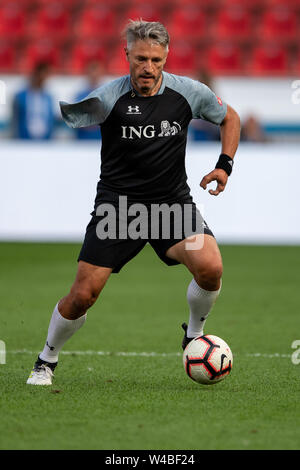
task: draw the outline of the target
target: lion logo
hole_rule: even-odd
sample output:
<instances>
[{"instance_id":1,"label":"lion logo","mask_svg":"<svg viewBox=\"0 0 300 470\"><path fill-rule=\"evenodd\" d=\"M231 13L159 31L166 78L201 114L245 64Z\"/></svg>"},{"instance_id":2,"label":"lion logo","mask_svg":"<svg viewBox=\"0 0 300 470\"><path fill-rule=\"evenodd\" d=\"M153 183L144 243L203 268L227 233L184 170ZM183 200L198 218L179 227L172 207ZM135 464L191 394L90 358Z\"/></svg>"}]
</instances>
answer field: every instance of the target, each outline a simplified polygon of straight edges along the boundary
<instances>
[{"instance_id":1,"label":"lion logo","mask_svg":"<svg viewBox=\"0 0 300 470\"><path fill-rule=\"evenodd\" d=\"M174 125L172 127L168 120L165 120L161 122L161 132L157 135L160 137L165 137L178 134L181 129L181 128L180 124L174 121L173 122Z\"/></svg>"}]
</instances>

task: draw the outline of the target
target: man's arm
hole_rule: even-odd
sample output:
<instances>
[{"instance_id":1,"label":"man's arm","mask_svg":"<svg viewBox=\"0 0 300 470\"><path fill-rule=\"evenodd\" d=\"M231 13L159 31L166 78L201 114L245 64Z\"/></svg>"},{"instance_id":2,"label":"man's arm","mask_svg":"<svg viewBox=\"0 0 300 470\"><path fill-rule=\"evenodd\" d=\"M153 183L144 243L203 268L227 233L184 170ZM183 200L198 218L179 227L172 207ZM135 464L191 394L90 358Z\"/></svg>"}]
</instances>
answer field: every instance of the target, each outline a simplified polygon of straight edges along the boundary
<instances>
[{"instance_id":1,"label":"man's arm","mask_svg":"<svg viewBox=\"0 0 300 470\"><path fill-rule=\"evenodd\" d=\"M222 153L223 153L229 156L233 159L237 149L239 143L240 135L240 128L241 128L239 115L237 113L231 106L227 105L227 112L225 117L220 127L221 138L222 146Z\"/></svg>"},{"instance_id":2,"label":"man's arm","mask_svg":"<svg viewBox=\"0 0 300 470\"><path fill-rule=\"evenodd\" d=\"M71 104L60 101L60 105L62 116L67 125L72 128L77 128L86 127L103 124L111 112L119 98L130 90L130 81L127 76L124 76L104 84L90 93L87 97L76 103Z\"/></svg>"},{"instance_id":3,"label":"man's arm","mask_svg":"<svg viewBox=\"0 0 300 470\"><path fill-rule=\"evenodd\" d=\"M227 112L225 118L220 126L220 130L222 147L222 153L227 155L233 159L235 155L239 143L240 137L240 128L241 128L239 115L237 113L231 106L227 105ZM228 174L222 169L219 168L214 170L202 178L200 185L205 190L208 184L213 181L217 181L217 188L214 190L209 190L209 194L217 196L220 192L224 191L228 178Z\"/></svg>"}]
</instances>

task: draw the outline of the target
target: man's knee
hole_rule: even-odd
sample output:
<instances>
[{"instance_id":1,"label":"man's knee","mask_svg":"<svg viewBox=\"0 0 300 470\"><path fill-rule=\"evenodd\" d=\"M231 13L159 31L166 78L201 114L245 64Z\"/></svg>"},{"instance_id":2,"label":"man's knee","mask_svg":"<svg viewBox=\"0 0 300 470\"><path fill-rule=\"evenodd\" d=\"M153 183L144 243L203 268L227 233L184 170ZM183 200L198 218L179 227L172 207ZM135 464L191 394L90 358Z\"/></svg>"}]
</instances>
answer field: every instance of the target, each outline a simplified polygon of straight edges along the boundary
<instances>
[{"instance_id":1,"label":"man's knee","mask_svg":"<svg viewBox=\"0 0 300 470\"><path fill-rule=\"evenodd\" d=\"M59 302L59 310L62 315L67 319L74 320L80 317L85 314L88 309L94 304L98 297L99 292L94 291L88 287L81 286L75 284L71 289L70 293Z\"/></svg>"},{"instance_id":2,"label":"man's knee","mask_svg":"<svg viewBox=\"0 0 300 470\"><path fill-rule=\"evenodd\" d=\"M68 295L61 300L58 307L62 316L68 319L76 319L85 314L88 309L95 303L111 272L111 268L106 268L96 267L84 262L79 262L79 267L75 281Z\"/></svg>"},{"instance_id":3,"label":"man's knee","mask_svg":"<svg viewBox=\"0 0 300 470\"><path fill-rule=\"evenodd\" d=\"M223 272L222 262L217 260L206 264L207 265L201 266L201 265L196 268L194 273L194 277L198 285L204 289L209 290L215 290L219 289Z\"/></svg>"},{"instance_id":4,"label":"man's knee","mask_svg":"<svg viewBox=\"0 0 300 470\"><path fill-rule=\"evenodd\" d=\"M96 292L89 288L81 287L77 287L73 289L72 289L70 294L71 296L72 303L75 311L85 311L91 307L94 304L98 297L98 292Z\"/></svg>"}]
</instances>

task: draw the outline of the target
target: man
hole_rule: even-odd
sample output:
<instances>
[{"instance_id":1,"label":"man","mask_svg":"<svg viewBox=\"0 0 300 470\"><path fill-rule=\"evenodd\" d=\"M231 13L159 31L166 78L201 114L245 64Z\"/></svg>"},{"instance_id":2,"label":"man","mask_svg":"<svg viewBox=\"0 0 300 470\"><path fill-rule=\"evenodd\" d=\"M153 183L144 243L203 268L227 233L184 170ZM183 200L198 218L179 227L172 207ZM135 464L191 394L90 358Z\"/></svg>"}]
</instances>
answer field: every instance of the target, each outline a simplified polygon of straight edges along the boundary
<instances>
[{"instance_id":1,"label":"man","mask_svg":"<svg viewBox=\"0 0 300 470\"><path fill-rule=\"evenodd\" d=\"M13 131L13 136L20 139L39 140L46 140L51 139L53 132L55 119L52 98L50 94L45 89L45 83L49 77L50 69L48 63L38 63L34 68L31 75L29 85L24 89L18 92L14 98L13 103L13 115L12 119Z\"/></svg>"},{"instance_id":2,"label":"man","mask_svg":"<svg viewBox=\"0 0 300 470\"><path fill-rule=\"evenodd\" d=\"M117 79L95 90L86 99L74 104L61 103L62 116L68 125L74 128L97 124L101 126L102 139L101 160L101 178L98 184L94 210L78 260L77 276L68 295L59 301L55 308L50 322L46 344L37 360L27 383L39 385L51 385L53 372L57 364L59 352L65 343L85 322L87 310L93 305L112 272L117 272L149 242L161 259L168 265L184 264L194 276L186 291L190 312L189 325L183 324L185 331L183 349L193 337L203 334L204 323L220 291L222 271L222 260L215 238L205 222L201 220L190 195L185 168L185 151L188 125L192 118L203 118L221 126L222 153L214 170L204 177L200 184L204 190L211 181L218 182L215 190L209 190L210 194L217 195L225 188L238 144L240 131L240 121L236 112L224 103L206 86L189 78L172 75L162 71L168 56L169 36L164 26L156 22L131 21L126 28L127 46L125 50L130 69L130 75ZM168 220L169 237L164 235L165 228L160 226L159 218L144 217L142 231L149 220L148 237L136 238L131 222L135 222L132 217L136 204L152 211L159 204L164 204L164 209L176 204L179 209L192 208L191 215L196 230L188 229L178 235L178 228L182 221ZM120 208L121 197L133 204L126 214ZM117 217L117 221L104 217L111 207ZM105 224L109 226L107 238L103 233ZM116 224L120 229L116 237ZM160 236L155 236L157 228ZM166 222L163 216L162 225Z\"/></svg>"},{"instance_id":3,"label":"man","mask_svg":"<svg viewBox=\"0 0 300 470\"><path fill-rule=\"evenodd\" d=\"M103 66L100 62L92 61L87 64L86 71L86 83L83 90L80 91L75 98L76 101L80 101L86 97L90 93L101 85L103 80ZM99 125L85 127L77 128L75 131L76 138L80 140L97 140L101 139L101 135Z\"/></svg>"}]
</instances>

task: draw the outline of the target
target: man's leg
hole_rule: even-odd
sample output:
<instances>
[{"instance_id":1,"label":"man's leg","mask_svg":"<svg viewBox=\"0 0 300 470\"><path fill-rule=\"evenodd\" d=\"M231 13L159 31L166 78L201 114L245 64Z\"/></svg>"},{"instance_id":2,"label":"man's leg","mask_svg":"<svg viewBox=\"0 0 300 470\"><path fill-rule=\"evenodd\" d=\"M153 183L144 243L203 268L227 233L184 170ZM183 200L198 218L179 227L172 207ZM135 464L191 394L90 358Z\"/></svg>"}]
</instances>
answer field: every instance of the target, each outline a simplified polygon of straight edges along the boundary
<instances>
[{"instance_id":1,"label":"man's leg","mask_svg":"<svg viewBox=\"0 0 300 470\"><path fill-rule=\"evenodd\" d=\"M187 249L192 247L189 240L184 240L178 243L167 250L166 255L171 258L185 265L194 276L188 287L187 294L187 298L190 310L189 322L186 333L183 346L187 344L191 338L203 335L203 330L205 322L217 298L221 288L222 264L222 258L218 246L214 237L207 234L195 235L195 245L200 247L197 249Z\"/></svg>"},{"instance_id":2,"label":"man's leg","mask_svg":"<svg viewBox=\"0 0 300 470\"><path fill-rule=\"evenodd\" d=\"M59 352L68 339L84 324L86 317L86 311L94 304L110 275L112 270L111 268L100 267L92 265L83 261L79 261L77 275L74 283L68 295L59 301L55 307L51 318L46 342L43 350L40 354L36 363L33 371L27 382L30 384L51 384L51 373L57 365Z\"/></svg>"}]
</instances>

